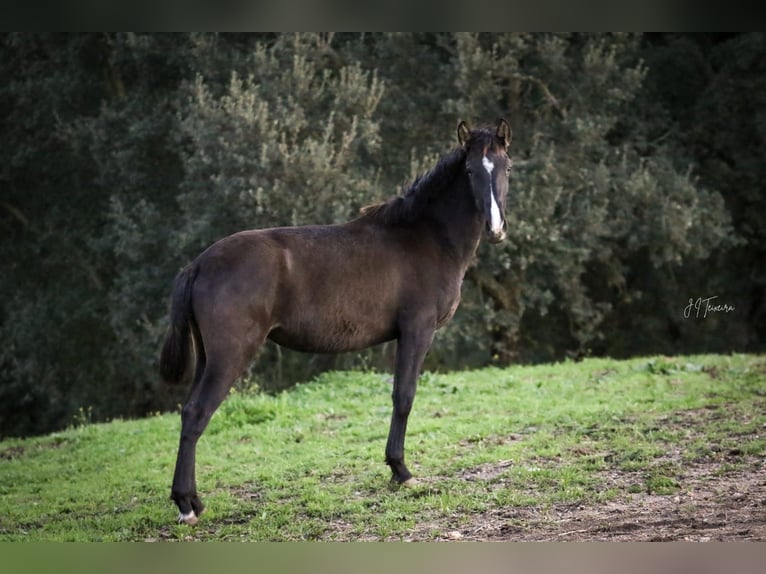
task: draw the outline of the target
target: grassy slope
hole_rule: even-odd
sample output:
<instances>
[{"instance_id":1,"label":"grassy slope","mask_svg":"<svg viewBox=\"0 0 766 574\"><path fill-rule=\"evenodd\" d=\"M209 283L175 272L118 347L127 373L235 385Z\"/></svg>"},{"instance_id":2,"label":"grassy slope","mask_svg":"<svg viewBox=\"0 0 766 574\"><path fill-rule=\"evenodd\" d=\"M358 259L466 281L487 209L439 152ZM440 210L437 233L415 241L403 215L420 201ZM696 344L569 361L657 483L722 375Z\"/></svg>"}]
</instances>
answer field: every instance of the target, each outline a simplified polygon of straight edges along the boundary
<instances>
[{"instance_id":1,"label":"grassy slope","mask_svg":"<svg viewBox=\"0 0 766 574\"><path fill-rule=\"evenodd\" d=\"M141 420L86 425L44 437L0 442L0 540L64 540L229 539L266 540L407 538L414 529L434 537L459 526L475 514L513 505L544 506L559 502L596 502L624 494L604 487L600 479L605 472L625 472L636 478L626 489L634 493L672 494L679 489L677 464L703 458L719 460L722 474L745 464L746 458L765 454L766 442L756 431L766 426L766 359L755 355L638 358L630 361L591 359L584 362L422 376L407 434L407 456L411 470L424 481L414 489L388 488L389 471L382 461L390 414L390 377L378 374L332 373L277 396L233 394L225 401L200 442L197 459L198 488L208 508L197 528L173 525L175 510L168 498L179 428L179 415L163 415ZM680 450L672 463L664 454Z\"/></svg>"}]
</instances>

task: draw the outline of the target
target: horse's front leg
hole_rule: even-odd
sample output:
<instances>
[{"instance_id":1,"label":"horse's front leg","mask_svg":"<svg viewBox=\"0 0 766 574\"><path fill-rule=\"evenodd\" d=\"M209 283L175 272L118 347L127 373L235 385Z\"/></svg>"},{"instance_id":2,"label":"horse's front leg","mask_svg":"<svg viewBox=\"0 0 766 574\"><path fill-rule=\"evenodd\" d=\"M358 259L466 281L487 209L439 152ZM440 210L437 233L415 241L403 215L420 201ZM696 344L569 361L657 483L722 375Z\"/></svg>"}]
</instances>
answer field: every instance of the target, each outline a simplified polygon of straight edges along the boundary
<instances>
[{"instance_id":1,"label":"horse's front leg","mask_svg":"<svg viewBox=\"0 0 766 574\"><path fill-rule=\"evenodd\" d=\"M408 417L412 407L416 390L416 383L426 354L433 340L434 329L433 327L417 330L403 331L398 340L393 395L393 410L389 434L386 449L386 462L392 470L392 481L401 484L412 485L416 482L404 462L404 443Z\"/></svg>"}]
</instances>

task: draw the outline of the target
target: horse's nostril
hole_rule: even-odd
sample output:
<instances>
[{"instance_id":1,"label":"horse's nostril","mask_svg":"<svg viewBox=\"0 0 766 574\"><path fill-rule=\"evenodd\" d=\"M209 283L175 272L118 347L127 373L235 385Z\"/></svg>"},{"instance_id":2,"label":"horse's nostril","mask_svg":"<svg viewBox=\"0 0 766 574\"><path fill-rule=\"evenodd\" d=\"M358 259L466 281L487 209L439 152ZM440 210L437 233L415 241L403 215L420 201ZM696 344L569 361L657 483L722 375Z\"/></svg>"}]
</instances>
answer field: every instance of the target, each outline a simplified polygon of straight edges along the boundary
<instances>
[{"instance_id":1,"label":"horse's nostril","mask_svg":"<svg viewBox=\"0 0 766 574\"><path fill-rule=\"evenodd\" d=\"M507 236L505 229L505 222L500 230L493 230L488 222L485 226L485 231L487 238L490 243L499 243L505 240Z\"/></svg>"}]
</instances>

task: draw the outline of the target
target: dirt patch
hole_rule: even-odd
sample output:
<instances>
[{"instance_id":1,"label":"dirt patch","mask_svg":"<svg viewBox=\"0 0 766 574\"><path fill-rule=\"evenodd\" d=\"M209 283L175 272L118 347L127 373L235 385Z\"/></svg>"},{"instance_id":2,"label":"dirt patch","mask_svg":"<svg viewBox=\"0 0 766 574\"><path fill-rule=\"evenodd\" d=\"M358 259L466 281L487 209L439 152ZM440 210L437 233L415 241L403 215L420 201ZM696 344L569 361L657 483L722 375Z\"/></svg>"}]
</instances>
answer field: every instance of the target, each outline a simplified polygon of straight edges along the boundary
<instances>
[{"instance_id":1,"label":"dirt patch","mask_svg":"<svg viewBox=\"0 0 766 574\"><path fill-rule=\"evenodd\" d=\"M12 460L21 456L25 453L26 449L22 446L13 446L0 451L0 460Z\"/></svg>"},{"instance_id":2,"label":"dirt patch","mask_svg":"<svg viewBox=\"0 0 766 574\"><path fill-rule=\"evenodd\" d=\"M568 504L503 508L472 515L444 516L420 523L405 536L392 536L390 540L423 541L603 541L766 541L766 467L762 461L750 460L748 469L720 474L720 465L713 463L689 465L680 480L683 489L671 496L629 492L630 487L641 480L636 473L609 470L602 473L604 488L615 488L621 493L616 499L597 504ZM326 540L351 541L380 540L372 534L355 532L353 524L340 520L330 524L321 538ZM509 461L500 461L495 469L486 464L465 474L464 480L482 480L501 475L509 466Z\"/></svg>"},{"instance_id":3,"label":"dirt patch","mask_svg":"<svg viewBox=\"0 0 766 574\"><path fill-rule=\"evenodd\" d=\"M619 494L609 502L500 508L462 519L460 529L449 523L440 526L442 533L436 539L451 540L585 541L723 541L766 540L766 464L763 457L748 455L738 448L711 446L693 461L683 460L684 444L677 444L653 463L659 468L672 468L673 482L672 494L659 494L647 489L647 470L632 472L613 467L597 472L601 491L614 490ZM699 429L723 416L719 409L696 409L676 413L658 422L662 427L688 430L686 441L702 435ZM510 461L501 461L494 465L483 465L463 474L466 480L482 479L492 481L508 468ZM434 539L432 524L427 529L414 535L413 539ZM758 438L759 431L737 433L737 439ZM614 455L598 453L605 461L610 462ZM738 422L746 429L750 420L742 417ZM504 487L501 480L494 485Z\"/></svg>"},{"instance_id":4,"label":"dirt patch","mask_svg":"<svg viewBox=\"0 0 766 574\"><path fill-rule=\"evenodd\" d=\"M503 474L507 468L513 466L513 461L508 460L490 464L483 464L475 468L463 472L461 476L464 480L471 481L481 480L486 481L494 480Z\"/></svg>"},{"instance_id":5,"label":"dirt patch","mask_svg":"<svg viewBox=\"0 0 766 574\"><path fill-rule=\"evenodd\" d=\"M66 439L58 437L51 441L43 442L33 446L25 445L20 445L8 447L0 451L0 460L13 460L25 456L31 452L43 450L54 449L59 448L70 441Z\"/></svg>"},{"instance_id":6,"label":"dirt patch","mask_svg":"<svg viewBox=\"0 0 766 574\"><path fill-rule=\"evenodd\" d=\"M683 443L669 445L667 453L655 459L650 470L628 471L614 467L615 453L592 453L587 444L581 445L580 455L602 458L610 467L596 472L600 491L617 491L617 496L606 502L597 503L537 505L491 509L484 513L440 518L417 526L405 539L412 540L538 541L766 541L766 463L762 456L749 455L726 440L727 446L711 444L692 461L683 457L690 452ZM724 417L722 410L705 408L678 412L658 421L658 425L665 428L684 429L686 442L703 435L702 429ZM514 463L506 460L465 470L460 477L467 481L485 481L489 489L512 488L502 477ZM751 420L741 415L737 421L745 431L730 435L745 444L745 439L758 438L763 430L752 430ZM666 487L669 493L654 492L651 470L663 470L673 478ZM532 499L535 492L525 492Z\"/></svg>"},{"instance_id":7,"label":"dirt patch","mask_svg":"<svg viewBox=\"0 0 766 574\"><path fill-rule=\"evenodd\" d=\"M766 469L762 462L752 461L748 470L716 475L719 465L701 464L689 467L681 478L682 490L675 495L630 494L625 490L616 500L594 505L554 505L548 508L532 507L498 509L472 517L470 523L459 530L462 540L569 541L703 541L766 540ZM635 481L631 474L608 471L604 483L622 489ZM454 539L456 534L451 530L443 539Z\"/></svg>"}]
</instances>

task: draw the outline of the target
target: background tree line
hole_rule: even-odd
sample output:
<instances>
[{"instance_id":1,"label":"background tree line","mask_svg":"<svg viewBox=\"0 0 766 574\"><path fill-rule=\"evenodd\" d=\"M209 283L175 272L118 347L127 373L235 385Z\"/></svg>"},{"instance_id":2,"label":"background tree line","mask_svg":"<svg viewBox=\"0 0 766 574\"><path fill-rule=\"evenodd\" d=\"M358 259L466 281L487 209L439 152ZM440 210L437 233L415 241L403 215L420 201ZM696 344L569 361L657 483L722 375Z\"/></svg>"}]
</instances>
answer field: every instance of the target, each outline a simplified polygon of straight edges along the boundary
<instances>
[{"instance_id":1,"label":"background tree line","mask_svg":"<svg viewBox=\"0 0 766 574\"><path fill-rule=\"evenodd\" d=\"M763 350L766 321L766 215L763 182L766 178L766 35L762 34L188 34L3 34L0 38L0 226L0 435L40 433L67 425L82 406L96 420L175 408L185 390L164 388L156 373L157 352L165 329L169 288L176 272L214 240L243 228L348 221L364 205L390 197L455 143L454 129L459 119L482 124L504 115L514 127L512 176L508 204L509 239L501 248L480 249L480 265L469 269L461 308L452 325L439 334L426 367L448 369L602 355ZM330 368L387 368L391 346L338 357L300 355L268 345L250 376L265 389L277 389ZM688 299L709 296L736 307L733 313L683 318Z\"/></svg>"}]
</instances>

